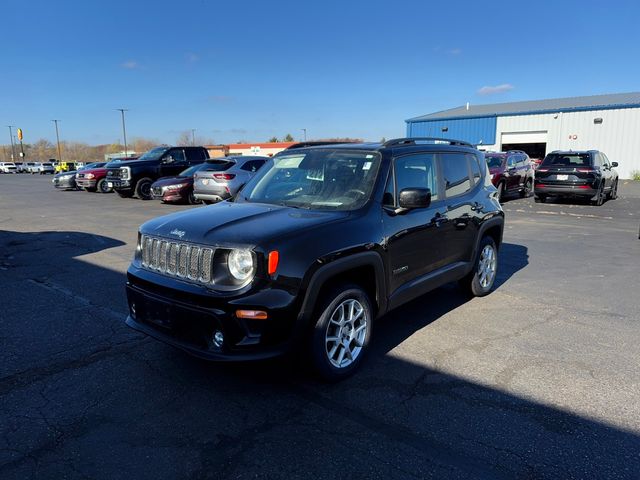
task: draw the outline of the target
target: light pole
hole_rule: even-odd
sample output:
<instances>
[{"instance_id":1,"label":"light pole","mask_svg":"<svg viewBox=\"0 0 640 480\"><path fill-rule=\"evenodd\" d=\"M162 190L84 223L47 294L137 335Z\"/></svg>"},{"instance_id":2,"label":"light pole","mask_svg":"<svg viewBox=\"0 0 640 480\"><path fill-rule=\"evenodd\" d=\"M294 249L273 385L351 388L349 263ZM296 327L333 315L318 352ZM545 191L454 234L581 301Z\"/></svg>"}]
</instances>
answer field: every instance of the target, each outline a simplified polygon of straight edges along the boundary
<instances>
[{"instance_id":1,"label":"light pole","mask_svg":"<svg viewBox=\"0 0 640 480\"><path fill-rule=\"evenodd\" d=\"M129 110L127 109L115 109L121 112L122 118L123 137L124 139L124 147L125 159L128 155L127 154L127 142L126 137L125 116L125 112Z\"/></svg>"},{"instance_id":2,"label":"light pole","mask_svg":"<svg viewBox=\"0 0 640 480\"><path fill-rule=\"evenodd\" d=\"M13 137L12 128L15 127L10 125L6 127L8 127L10 132L11 152L11 160L12 162L15 161L15 151Z\"/></svg>"},{"instance_id":3,"label":"light pole","mask_svg":"<svg viewBox=\"0 0 640 480\"><path fill-rule=\"evenodd\" d=\"M192 137L192 146L195 146L195 133L196 129L191 129Z\"/></svg>"},{"instance_id":4,"label":"light pole","mask_svg":"<svg viewBox=\"0 0 640 480\"><path fill-rule=\"evenodd\" d=\"M307 137L307 130L306 128L302 128L304 129L300 129L304 132L304 140L306 143Z\"/></svg>"},{"instance_id":5,"label":"light pole","mask_svg":"<svg viewBox=\"0 0 640 480\"><path fill-rule=\"evenodd\" d=\"M56 135L57 143L58 163L62 163L61 149L60 144L59 136L58 123L61 120L55 119L54 120L50 120L55 124Z\"/></svg>"}]
</instances>

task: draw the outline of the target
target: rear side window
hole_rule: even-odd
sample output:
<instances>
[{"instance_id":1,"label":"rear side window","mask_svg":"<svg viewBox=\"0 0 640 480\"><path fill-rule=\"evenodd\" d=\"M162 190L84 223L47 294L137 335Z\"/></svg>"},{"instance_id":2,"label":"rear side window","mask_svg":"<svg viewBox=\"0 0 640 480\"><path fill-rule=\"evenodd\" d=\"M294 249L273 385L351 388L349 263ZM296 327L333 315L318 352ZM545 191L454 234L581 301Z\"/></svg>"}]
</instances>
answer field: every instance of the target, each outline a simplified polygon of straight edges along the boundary
<instances>
[{"instance_id":1,"label":"rear side window","mask_svg":"<svg viewBox=\"0 0 640 480\"><path fill-rule=\"evenodd\" d=\"M396 187L395 191L398 195L403 189L410 188L429 188L431 192L431 196L432 200L438 200L439 196L436 168L435 155L428 153L409 155L397 158L394 165L394 171Z\"/></svg>"},{"instance_id":2,"label":"rear side window","mask_svg":"<svg viewBox=\"0 0 640 480\"><path fill-rule=\"evenodd\" d=\"M263 160L255 160L251 161L247 161L241 168L243 170L251 172L255 172L266 162Z\"/></svg>"},{"instance_id":3,"label":"rear side window","mask_svg":"<svg viewBox=\"0 0 640 480\"><path fill-rule=\"evenodd\" d=\"M469 169L467 157L464 153L441 153L440 156L442 168L442 174L444 178L445 186L445 196L450 197L460 195L471 189L471 181L469 177Z\"/></svg>"},{"instance_id":4,"label":"rear side window","mask_svg":"<svg viewBox=\"0 0 640 480\"><path fill-rule=\"evenodd\" d=\"M232 167L236 162L225 160L211 160L206 162L205 166L203 167L201 171L225 171Z\"/></svg>"}]
</instances>

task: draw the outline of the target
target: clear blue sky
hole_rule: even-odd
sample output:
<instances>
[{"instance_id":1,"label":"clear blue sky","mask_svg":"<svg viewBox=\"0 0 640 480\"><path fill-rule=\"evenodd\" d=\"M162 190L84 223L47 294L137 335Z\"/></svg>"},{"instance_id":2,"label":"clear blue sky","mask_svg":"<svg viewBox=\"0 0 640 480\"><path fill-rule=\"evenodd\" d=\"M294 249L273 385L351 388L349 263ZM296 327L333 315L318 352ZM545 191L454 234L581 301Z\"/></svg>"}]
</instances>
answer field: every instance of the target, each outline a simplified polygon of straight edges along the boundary
<instances>
[{"instance_id":1,"label":"clear blue sky","mask_svg":"<svg viewBox=\"0 0 640 480\"><path fill-rule=\"evenodd\" d=\"M240 140L261 141L290 133L299 139L305 127L310 138L355 136L373 141L405 134L404 119L472 102L487 103L640 90L640 2L535 1L460 2L311 0L303 1L121 1L3 1L0 32L0 143L8 143L8 124L23 127L26 142L41 138L56 139L51 118L61 119L61 138L99 144L122 139L118 107L127 107L127 136L147 136L171 144L181 131L191 129L220 143ZM478 93L484 87L490 87L487 94Z\"/></svg>"}]
</instances>

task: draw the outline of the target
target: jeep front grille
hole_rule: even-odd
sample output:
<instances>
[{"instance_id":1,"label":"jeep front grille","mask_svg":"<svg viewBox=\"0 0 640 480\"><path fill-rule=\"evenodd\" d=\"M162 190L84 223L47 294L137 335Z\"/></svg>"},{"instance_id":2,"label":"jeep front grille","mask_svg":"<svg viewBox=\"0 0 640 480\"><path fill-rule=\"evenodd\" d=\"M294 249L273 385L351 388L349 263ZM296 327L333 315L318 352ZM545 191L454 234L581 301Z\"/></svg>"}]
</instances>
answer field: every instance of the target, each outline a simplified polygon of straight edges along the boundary
<instances>
[{"instance_id":1,"label":"jeep front grille","mask_svg":"<svg viewBox=\"0 0 640 480\"><path fill-rule=\"evenodd\" d=\"M212 270L215 249L157 238L143 235L140 241L142 268L169 276L187 279L198 283L211 284L213 279Z\"/></svg>"}]
</instances>

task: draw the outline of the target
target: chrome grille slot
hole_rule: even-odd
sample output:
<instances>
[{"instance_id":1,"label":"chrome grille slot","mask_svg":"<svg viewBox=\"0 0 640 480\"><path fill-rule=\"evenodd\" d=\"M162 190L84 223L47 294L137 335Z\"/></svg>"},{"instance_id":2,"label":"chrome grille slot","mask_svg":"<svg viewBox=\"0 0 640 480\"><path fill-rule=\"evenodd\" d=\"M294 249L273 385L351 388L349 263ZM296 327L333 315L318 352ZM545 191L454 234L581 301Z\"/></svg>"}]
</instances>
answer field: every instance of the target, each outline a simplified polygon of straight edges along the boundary
<instances>
[{"instance_id":1,"label":"chrome grille slot","mask_svg":"<svg viewBox=\"0 0 640 480\"><path fill-rule=\"evenodd\" d=\"M159 256L158 267L161 272L166 272L167 264L167 250L168 242L164 240L160 242Z\"/></svg>"},{"instance_id":2,"label":"chrome grille slot","mask_svg":"<svg viewBox=\"0 0 640 480\"><path fill-rule=\"evenodd\" d=\"M171 275L175 275L177 271L177 259L178 245L175 243L171 243L169 247L167 265L166 273Z\"/></svg>"},{"instance_id":3,"label":"chrome grille slot","mask_svg":"<svg viewBox=\"0 0 640 480\"><path fill-rule=\"evenodd\" d=\"M159 240L157 239L153 239L152 242L151 257L149 266L154 269L158 269L158 264L159 244Z\"/></svg>"},{"instance_id":4,"label":"chrome grille slot","mask_svg":"<svg viewBox=\"0 0 640 480\"><path fill-rule=\"evenodd\" d=\"M212 279L212 266L213 250L206 248L202 249L201 258L201 265L200 276L199 280L204 283L210 283Z\"/></svg>"},{"instance_id":5,"label":"chrome grille slot","mask_svg":"<svg viewBox=\"0 0 640 480\"><path fill-rule=\"evenodd\" d=\"M216 249L194 245L141 235L140 243L142 267L168 276L177 277L204 284L213 284L213 263Z\"/></svg>"},{"instance_id":6,"label":"chrome grille slot","mask_svg":"<svg viewBox=\"0 0 640 480\"><path fill-rule=\"evenodd\" d=\"M188 277L193 280L197 280L199 277L199 258L201 249L198 247L191 247L190 252L189 264Z\"/></svg>"},{"instance_id":7,"label":"chrome grille slot","mask_svg":"<svg viewBox=\"0 0 640 480\"><path fill-rule=\"evenodd\" d=\"M178 264L177 275L181 277L187 277L187 263L189 252L189 248L187 245L181 244L178 251Z\"/></svg>"}]
</instances>

